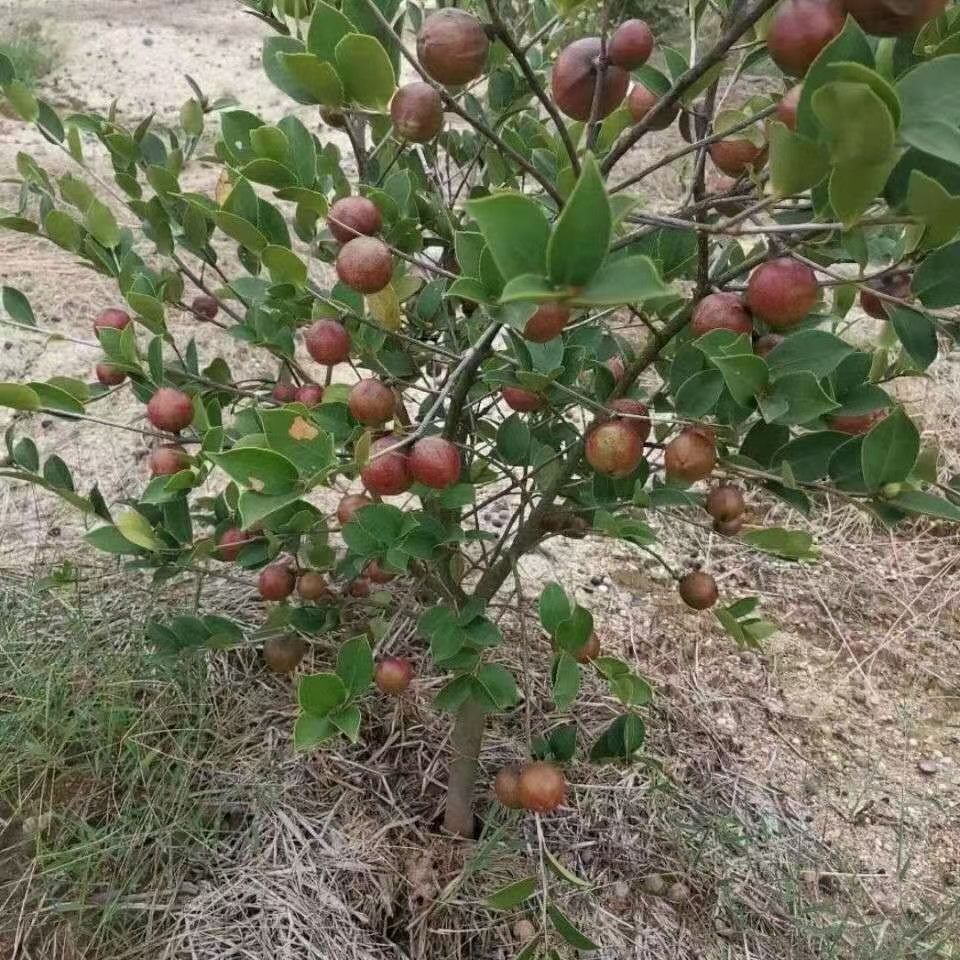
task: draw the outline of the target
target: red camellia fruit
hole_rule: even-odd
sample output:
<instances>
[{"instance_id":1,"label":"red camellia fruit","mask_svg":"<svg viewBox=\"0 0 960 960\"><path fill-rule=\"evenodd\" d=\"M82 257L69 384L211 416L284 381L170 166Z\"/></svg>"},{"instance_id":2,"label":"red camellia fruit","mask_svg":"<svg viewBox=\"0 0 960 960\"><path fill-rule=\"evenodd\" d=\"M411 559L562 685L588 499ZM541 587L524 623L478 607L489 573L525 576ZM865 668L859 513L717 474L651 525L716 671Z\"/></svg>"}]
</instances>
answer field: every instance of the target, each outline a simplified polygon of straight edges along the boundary
<instances>
[{"instance_id":1,"label":"red camellia fruit","mask_svg":"<svg viewBox=\"0 0 960 960\"><path fill-rule=\"evenodd\" d=\"M731 177L739 177L751 170L755 172L763 168L767 161L767 145L759 146L748 139L742 138L731 138L712 143L708 148L712 161L719 170Z\"/></svg>"},{"instance_id":2,"label":"red camellia fruit","mask_svg":"<svg viewBox=\"0 0 960 960\"><path fill-rule=\"evenodd\" d=\"M300 598L309 601L316 601L329 598L333 595L325 577L317 571L305 571L300 576L297 582L297 591Z\"/></svg>"},{"instance_id":3,"label":"red camellia fruit","mask_svg":"<svg viewBox=\"0 0 960 960\"><path fill-rule=\"evenodd\" d=\"M767 333L759 337L754 345L754 353L761 358L765 358L777 347L782 343L784 339L783 335L771 333Z\"/></svg>"},{"instance_id":4,"label":"red camellia fruit","mask_svg":"<svg viewBox=\"0 0 960 960\"><path fill-rule=\"evenodd\" d=\"M708 175L706 185L708 194L712 196L719 195L722 199L717 199L713 205L717 212L728 217L733 216L747 208L750 201L736 193L751 188L749 183L738 186L737 180L732 177L716 172L712 172Z\"/></svg>"},{"instance_id":5,"label":"red camellia fruit","mask_svg":"<svg viewBox=\"0 0 960 960\"><path fill-rule=\"evenodd\" d=\"M95 334L102 329L113 329L122 330L128 326L131 322L131 318L129 314L120 309L114 308L107 308L100 313L95 320L93 326Z\"/></svg>"},{"instance_id":6,"label":"red camellia fruit","mask_svg":"<svg viewBox=\"0 0 960 960\"><path fill-rule=\"evenodd\" d=\"M551 81L553 98L558 108L571 119L587 122L591 116L598 69L597 65L601 49L600 38L589 37L574 41L561 51L553 67ZM606 117L618 107L626 95L630 73L611 63L606 70L600 94L598 118Z\"/></svg>"},{"instance_id":7,"label":"red camellia fruit","mask_svg":"<svg viewBox=\"0 0 960 960\"><path fill-rule=\"evenodd\" d=\"M124 382L127 377L126 373L112 364L105 362L101 362L96 365L95 371L97 379L100 383L106 386L115 386Z\"/></svg>"},{"instance_id":8,"label":"red camellia fruit","mask_svg":"<svg viewBox=\"0 0 960 960\"><path fill-rule=\"evenodd\" d=\"M318 363L331 366L345 361L350 357L351 338L349 333L343 325L333 320L318 320L307 329L304 336L305 345L310 357Z\"/></svg>"},{"instance_id":9,"label":"red camellia fruit","mask_svg":"<svg viewBox=\"0 0 960 960\"><path fill-rule=\"evenodd\" d=\"M410 473L408 456L398 437L386 436L371 443L370 458L361 471L360 477L366 489L377 496L390 496L402 494L411 486L413 479Z\"/></svg>"},{"instance_id":10,"label":"red camellia fruit","mask_svg":"<svg viewBox=\"0 0 960 960\"><path fill-rule=\"evenodd\" d=\"M509 809L522 809L519 790L519 781L521 770L517 765L509 765L502 768L497 774L494 780L493 789L498 802L503 806Z\"/></svg>"},{"instance_id":11,"label":"red camellia fruit","mask_svg":"<svg viewBox=\"0 0 960 960\"><path fill-rule=\"evenodd\" d=\"M797 84L787 91L777 104L775 117L792 131L796 131L797 123L797 113L803 89L802 84Z\"/></svg>"},{"instance_id":12,"label":"red camellia fruit","mask_svg":"<svg viewBox=\"0 0 960 960\"><path fill-rule=\"evenodd\" d=\"M296 389L295 394L295 400L300 403L309 408L315 407L321 403L324 393L324 388L316 384L305 384Z\"/></svg>"},{"instance_id":13,"label":"red camellia fruit","mask_svg":"<svg viewBox=\"0 0 960 960\"><path fill-rule=\"evenodd\" d=\"M752 318L739 297L732 293L721 292L710 294L702 299L694 312L691 323L691 327L694 337L700 337L716 329L728 330L737 334L751 335L753 328Z\"/></svg>"},{"instance_id":14,"label":"red camellia fruit","mask_svg":"<svg viewBox=\"0 0 960 960\"><path fill-rule=\"evenodd\" d=\"M808 266L788 257L782 257L762 263L749 277L746 299L747 306L769 326L776 330L788 329L803 320L816 304L818 297L818 287L814 271Z\"/></svg>"},{"instance_id":15,"label":"red camellia fruit","mask_svg":"<svg viewBox=\"0 0 960 960\"><path fill-rule=\"evenodd\" d=\"M387 695L398 695L402 693L409 687L414 675L413 665L404 657L385 657L376 664L374 680L379 690Z\"/></svg>"},{"instance_id":16,"label":"red camellia fruit","mask_svg":"<svg viewBox=\"0 0 960 960\"><path fill-rule=\"evenodd\" d=\"M681 598L686 605L696 610L703 610L713 606L716 602L719 594L716 583L713 577L700 571L694 571L681 578L679 582L679 591Z\"/></svg>"},{"instance_id":17,"label":"red camellia fruit","mask_svg":"<svg viewBox=\"0 0 960 960\"><path fill-rule=\"evenodd\" d=\"M652 52L654 44L654 37L647 23L640 19L630 19L625 21L615 30L608 43L606 52L609 62L625 70L633 70L646 63Z\"/></svg>"},{"instance_id":18,"label":"red camellia fruit","mask_svg":"<svg viewBox=\"0 0 960 960\"><path fill-rule=\"evenodd\" d=\"M382 425L394 417L396 406L396 397L393 391L380 380L373 378L359 380L352 388L348 396L348 408L352 416L359 422L366 425Z\"/></svg>"},{"instance_id":19,"label":"red camellia fruit","mask_svg":"<svg viewBox=\"0 0 960 960\"><path fill-rule=\"evenodd\" d=\"M634 122L639 123L647 119L649 113L661 97L642 83L638 82L633 87L627 100L627 107ZM657 130L662 130L670 126L676 118L681 106L677 103L660 111L650 119L650 129Z\"/></svg>"},{"instance_id":20,"label":"red camellia fruit","mask_svg":"<svg viewBox=\"0 0 960 960\"><path fill-rule=\"evenodd\" d=\"M846 17L843 0L785 0L774 15L767 33L767 48L772 59L784 73L802 77L821 51L842 31Z\"/></svg>"},{"instance_id":21,"label":"red camellia fruit","mask_svg":"<svg viewBox=\"0 0 960 960\"><path fill-rule=\"evenodd\" d=\"M859 436L867 433L878 421L883 419L888 414L886 408L879 408L865 413L833 414L827 417L827 422L832 430L854 436Z\"/></svg>"},{"instance_id":22,"label":"red camellia fruit","mask_svg":"<svg viewBox=\"0 0 960 960\"><path fill-rule=\"evenodd\" d=\"M712 432L707 428L692 426L686 428L666 446L664 458L665 469L669 478L682 480L689 484L702 480L711 473L716 463L716 445Z\"/></svg>"},{"instance_id":23,"label":"red camellia fruit","mask_svg":"<svg viewBox=\"0 0 960 960\"><path fill-rule=\"evenodd\" d=\"M723 522L734 520L745 511L745 503L742 492L736 486L729 484L721 484L710 491L705 502L707 512L716 520Z\"/></svg>"},{"instance_id":24,"label":"red camellia fruit","mask_svg":"<svg viewBox=\"0 0 960 960\"><path fill-rule=\"evenodd\" d=\"M216 298L207 294L201 294L195 297L191 305L191 310L193 314L201 319L209 321L215 319L219 312L219 303Z\"/></svg>"},{"instance_id":25,"label":"red camellia fruit","mask_svg":"<svg viewBox=\"0 0 960 960\"><path fill-rule=\"evenodd\" d=\"M642 445L649 437L652 426L649 416L649 408L641 401L630 398L619 398L608 403L608 409L616 413L628 415L621 421L636 432Z\"/></svg>"},{"instance_id":26,"label":"red camellia fruit","mask_svg":"<svg viewBox=\"0 0 960 960\"><path fill-rule=\"evenodd\" d=\"M410 450L408 461L410 471L415 481L435 489L444 489L457 483L460 477L461 467L461 460L459 451L455 444L441 437L431 436L416 441Z\"/></svg>"},{"instance_id":27,"label":"red camellia fruit","mask_svg":"<svg viewBox=\"0 0 960 960\"><path fill-rule=\"evenodd\" d=\"M518 412L530 412L542 409L546 404L546 399L541 395L529 390L520 387L510 386L505 386L500 390L504 400L511 409Z\"/></svg>"},{"instance_id":28,"label":"red camellia fruit","mask_svg":"<svg viewBox=\"0 0 960 960\"><path fill-rule=\"evenodd\" d=\"M449 7L427 16L417 37L417 55L421 66L431 78L444 85L457 86L465 84L480 76L486 63L489 47L489 40L482 24L473 16L457 8Z\"/></svg>"},{"instance_id":29,"label":"red camellia fruit","mask_svg":"<svg viewBox=\"0 0 960 960\"><path fill-rule=\"evenodd\" d=\"M868 285L870 289L862 288L860 292L860 305L867 314L875 319L886 320L887 316L885 301L876 295L875 291L904 300L910 299L912 294L911 287L911 274L907 271L896 271L882 276L871 281Z\"/></svg>"},{"instance_id":30,"label":"red camellia fruit","mask_svg":"<svg viewBox=\"0 0 960 960\"><path fill-rule=\"evenodd\" d=\"M271 393L272 398L276 401L284 404L293 402L296 398L297 388L293 383L285 382L278 382L274 387Z\"/></svg>"},{"instance_id":31,"label":"red camellia fruit","mask_svg":"<svg viewBox=\"0 0 960 960\"><path fill-rule=\"evenodd\" d=\"M744 524L744 519L742 515L727 521L714 520L713 527L714 531L724 536L732 537L738 534L741 530Z\"/></svg>"},{"instance_id":32,"label":"red camellia fruit","mask_svg":"<svg viewBox=\"0 0 960 960\"><path fill-rule=\"evenodd\" d=\"M174 444L165 444L155 447L151 452L149 458L149 467L152 476L166 476L173 475L187 468L190 462L189 456L182 446Z\"/></svg>"},{"instance_id":33,"label":"red camellia fruit","mask_svg":"<svg viewBox=\"0 0 960 960\"><path fill-rule=\"evenodd\" d=\"M307 645L302 638L294 634L271 637L265 642L263 648L264 661L272 673L288 673L293 671L301 662L307 651Z\"/></svg>"},{"instance_id":34,"label":"red camellia fruit","mask_svg":"<svg viewBox=\"0 0 960 960\"><path fill-rule=\"evenodd\" d=\"M866 33L876 36L891 37L919 31L926 23L946 10L947 0L845 0L846 10L858 23Z\"/></svg>"},{"instance_id":35,"label":"red camellia fruit","mask_svg":"<svg viewBox=\"0 0 960 960\"><path fill-rule=\"evenodd\" d=\"M360 196L349 196L336 201L328 211L328 227L335 239L341 243L346 243L359 235L376 235L382 229L382 216L378 207L368 198Z\"/></svg>"},{"instance_id":36,"label":"red camellia fruit","mask_svg":"<svg viewBox=\"0 0 960 960\"><path fill-rule=\"evenodd\" d=\"M396 578L397 574L387 570L374 558L364 569L364 577L373 583L382 585L390 582Z\"/></svg>"},{"instance_id":37,"label":"red camellia fruit","mask_svg":"<svg viewBox=\"0 0 960 960\"><path fill-rule=\"evenodd\" d=\"M348 586L347 591L352 598L361 599L369 597L371 590L370 581L364 577L360 577L353 580Z\"/></svg>"},{"instance_id":38,"label":"red camellia fruit","mask_svg":"<svg viewBox=\"0 0 960 960\"><path fill-rule=\"evenodd\" d=\"M341 526L345 526L351 519L356 511L373 503L372 499L360 494L350 494L342 498L337 509L337 518Z\"/></svg>"},{"instance_id":39,"label":"red camellia fruit","mask_svg":"<svg viewBox=\"0 0 960 960\"><path fill-rule=\"evenodd\" d=\"M252 538L249 534L235 527L229 527L221 534L217 542L217 554L221 560L232 562L236 559L243 547L250 543Z\"/></svg>"},{"instance_id":40,"label":"red camellia fruit","mask_svg":"<svg viewBox=\"0 0 960 960\"><path fill-rule=\"evenodd\" d=\"M600 639L598 633L593 633L584 645L576 651L575 658L578 663L585 664L590 662L598 657L600 652Z\"/></svg>"},{"instance_id":41,"label":"red camellia fruit","mask_svg":"<svg viewBox=\"0 0 960 960\"><path fill-rule=\"evenodd\" d=\"M594 427L588 432L585 442L585 455L588 462L595 471L604 475L616 478L628 476L636 470L643 458L643 444L638 433L622 420L609 420Z\"/></svg>"},{"instance_id":42,"label":"red camellia fruit","mask_svg":"<svg viewBox=\"0 0 960 960\"><path fill-rule=\"evenodd\" d=\"M351 240L342 247L336 261L337 275L342 282L359 293L370 294L379 292L390 284L393 272L393 257L387 246L379 240L373 237L361 236Z\"/></svg>"},{"instance_id":43,"label":"red camellia fruit","mask_svg":"<svg viewBox=\"0 0 960 960\"><path fill-rule=\"evenodd\" d=\"M521 806L526 810L541 813L550 813L564 802L566 793L566 782L562 772L553 765L546 762L535 762L525 766L520 775L518 785L518 794Z\"/></svg>"},{"instance_id":44,"label":"red camellia fruit","mask_svg":"<svg viewBox=\"0 0 960 960\"><path fill-rule=\"evenodd\" d=\"M147 405L147 415L150 422L157 429L175 433L179 432L191 424L194 414L192 399L185 393L174 388L162 387L154 393Z\"/></svg>"},{"instance_id":45,"label":"red camellia fruit","mask_svg":"<svg viewBox=\"0 0 960 960\"><path fill-rule=\"evenodd\" d=\"M440 132L443 126L444 118L443 102L438 92L430 85L421 81L415 81L400 87L395 93L390 106L391 119L399 139L404 142L425 143L432 141Z\"/></svg>"},{"instance_id":46,"label":"red camellia fruit","mask_svg":"<svg viewBox=\"0 0 960 960\"><path fill-rule=\"evenodd\" d=\"M570 310L557 303L545 303L538 307L526 323L523 334L525 339L538 343L545 343L560 335L570 318Z\"/></svg>"},{"instance_id":47,"label":"red camellia fruit","mask_svg":"<svg viewBox=\"0 0 960 960\"><path fill-rule=\"evenodd\" d=\"M274 563L264 568L260 573L258 580L258 587L261 597L266 600L277 601L285 599L293 592L296 582L296 578L290 567L282 563Z\"/></svg>"}]
</instances>

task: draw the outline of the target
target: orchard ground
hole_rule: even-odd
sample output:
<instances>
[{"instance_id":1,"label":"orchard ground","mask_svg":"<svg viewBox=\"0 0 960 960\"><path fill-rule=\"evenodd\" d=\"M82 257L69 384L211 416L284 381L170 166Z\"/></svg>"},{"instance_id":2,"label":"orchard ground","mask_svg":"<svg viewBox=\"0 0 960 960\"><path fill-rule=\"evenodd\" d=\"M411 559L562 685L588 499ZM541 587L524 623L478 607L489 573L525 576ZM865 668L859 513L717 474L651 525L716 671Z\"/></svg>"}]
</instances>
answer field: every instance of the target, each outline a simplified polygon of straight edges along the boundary
<instances>
[{"instance_id":1,"label":"orchard ground","mask_svg":"<svg viewBox=\"0 0 960 960\"><path fill-rule=\"evenodd\" d=\"M0 501L0 957L512 957L522 947L521 913L490 911L483 899L503 883L540 870L534 820L504 817L485 802L485 835L475 847L449 841L438 833L446 722L429 706L439 678L422 676L399 703L380 701L358 747L296 756L290 742L294 711L291 680L265 674L256 651L231 652L176 667L156 662L142 644L142 624L157 607L180 612L194 604L256 623L263 615L253 576L208 578L187 595L123 573L83 546L76 517L36 489L2 485ZM762 653L737 650L709 615L686 612L660 569L637 551L596 540L553 540L521 563L525 603L554 578L596 615L605 651L630 660L657 688L644 761L631 768L573 766L567 807L543 822L543 841L561 862L595 887L564 904L608 957L956 957L960 938L960 540L951 529L923 521L886 534L837 501L817 519L820 564L799 566L762 558L680 517L659 522L675 526L675 569L703 562L727 597L761 595L766 615L782 626ZM212 97L230 93L269 119L286 111L282 95L264 82L258 55L261 26L225 0L24 1L0 21L0 33L36 20L56 45L56 66L40 85L57 107L105 109L116 92L124 116L169 115L189 93L182 74L190 73ZM41 240L0 234L0 280L27 293L43 329L88 341L94 315L117 297L111 285ZM104 433L93 425L50 419L35 433L43 453L58 452L80 480L98 478L109 501L140 489L146 476L147 442L136 432ZM494 724L484 755L484 785L525 739L525 719L548 703L548 647L531 618L521 630L515 599L505 590L498 601L517 673L527 672L526 707ZM90 375L98 354L84 346L4 327L0 335L0 381ZM960 367L954 354L899 394L922 425L936 426L952 473L960 472ZM57 173L67 168L25 125L0 115L0 171L26 147ZM613 714L598 686L577 714L582 733L599 731ZM383 649L423 661L408 623L396 620ZM273 376L238 343L223 354L236 373ZM752 498L749 512L760 522L806 523L773 503ZM666 210L678 186L669 172L651 182L649 204ZM134 425L143 410L121 391L109 418ZM638 168L677 134L657 133L627 160ZM216 173L196 165L189 186L212 191ZM187 315L172 322L195 330L202 353L209 331ZM322 643L308 656L307 669L330 662ZM504 523L495 503L482 520L492 530ZM12 188L0 183L0 205L13 205Z\"/></svg>"}]
</instances>

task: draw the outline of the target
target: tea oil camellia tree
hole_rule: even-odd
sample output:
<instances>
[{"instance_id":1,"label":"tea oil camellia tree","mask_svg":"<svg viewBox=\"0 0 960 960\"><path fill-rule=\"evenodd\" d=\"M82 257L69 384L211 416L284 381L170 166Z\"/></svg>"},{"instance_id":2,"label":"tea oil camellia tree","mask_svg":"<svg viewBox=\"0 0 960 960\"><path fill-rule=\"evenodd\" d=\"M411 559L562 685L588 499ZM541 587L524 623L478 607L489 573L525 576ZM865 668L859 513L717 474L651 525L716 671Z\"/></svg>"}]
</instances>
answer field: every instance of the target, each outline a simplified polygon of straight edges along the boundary
<instances>
[{"instance_id":1,"label":"tea oil camellia tree","mask_svg":"<svg viewBox=\"0 0 960 960\"><path fill-rule=\"evenodd\" d=\"M445 677L434 705L454 718L445 827L470 837L485 715L515 709L521 685L497 655L504 640L487 607L527 553L551 537L608 537L659 552L649 513L679 510L748 546L793 561L815 560L817 550L803 529L765 528L749 520L746 503L759 494L786 502L801 521L830 493L891 526L923 516L960 521L960 490L940 473L934 436L921 440L917 413L897 400L896 379L923 375L955 337L960 278L960 9L941 0L729 0L697 5L687 53L662 43L612 1L590 11L598 33L570 38L580 6L492 1L425 12L400 0L247 0L242 6L264 23L263 71L292 103L276 124L230 103L211 103L195 83L174 130L148 117L126 124L114 112L61 115L25 87L0 57L0 83L12 109L76 164L58 178L25 153L19 155L20 203L0 224L41 237L117 284L116 302L100 304L88 378L0 385L0 402L19 411L2 476L43 486L90 517L89 543L167 581L233 566L271 603L258 629L213 614L152 624L149 636L164 650L264 642L271 669L292 671L319 633L346 637L332 670L299 679L298 748L362 736L362 709L388 709L372 688L396 697L426 671ZM553 646L552 679L556 710L572 710L585 671L606 683L621 712L587 749L596 762L629 762L642 747L649 684L599 643L591 615L553 583L538 597L541 627ZM84 493L56 454L43 461L24 430L32 413L109 422L110 396L130 390L143 407L153 475L136 498L110 505L95 486ZM567 727L536 743L532 763L499 776L497 794L505 804L547 814L570 796L562 768L577 744ZM678 596L693 610L710 610L739 645L758 645L774 627L759 616L756 597L723 597L709 569L678 576ZM271 358L276 380L250 384L168 322L178 310ZM366 624L376 642L399 596L421 600L421 657L375 659ZM675 209L654 213L644 201L644 180L669 165L684 189ZM4 288L5 322L37 330L34 312L20 291ZM215 192L189 190L183 173L197 161L221 168ZM515 508L498 534L480 528L480 510L502 496ZM340 506L329 516L310 499L319 488L340 490ZM332 366L349 361L360 383L333 383ZM753 66L764 66L763 95L741 81ZM581 950L586 939L561 916L554 923ZM849 315L858 293L873 321ZM657 132L677 121L687 143Z\"/></svg>"}]
</instances>

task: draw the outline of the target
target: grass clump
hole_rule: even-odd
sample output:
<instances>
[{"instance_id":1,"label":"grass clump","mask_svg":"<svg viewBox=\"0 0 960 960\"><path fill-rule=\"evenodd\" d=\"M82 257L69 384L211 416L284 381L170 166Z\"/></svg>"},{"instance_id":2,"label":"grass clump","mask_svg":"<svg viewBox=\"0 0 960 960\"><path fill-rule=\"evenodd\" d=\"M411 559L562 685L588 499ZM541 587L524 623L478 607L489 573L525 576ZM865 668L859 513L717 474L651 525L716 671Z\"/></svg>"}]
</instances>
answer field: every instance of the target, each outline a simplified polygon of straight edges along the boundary
<instances>
[{"instance_id":1,"label":"grass clump","mask_svg":"<svg viewBox=\"0 0 960 960\"><path fill-rule=\"evenodd\" d=\"M0 34L0 55L5 56L12 62L17 78L29 88L36 86L37 82L53 68L57 58L56 46L43 34L40 24L34 21L15 26L7 32Z\"/></svg>"}]
</instances>

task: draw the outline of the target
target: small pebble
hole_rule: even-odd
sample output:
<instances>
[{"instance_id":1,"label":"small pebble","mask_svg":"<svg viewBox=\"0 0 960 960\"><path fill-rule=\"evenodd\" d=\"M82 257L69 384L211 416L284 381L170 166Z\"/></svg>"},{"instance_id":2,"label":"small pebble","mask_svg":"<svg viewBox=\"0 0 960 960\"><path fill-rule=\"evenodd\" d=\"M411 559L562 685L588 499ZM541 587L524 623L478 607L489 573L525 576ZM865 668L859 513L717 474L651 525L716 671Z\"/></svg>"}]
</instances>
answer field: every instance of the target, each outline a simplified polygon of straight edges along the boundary
<instances>
[{"instance_id":1,"label":"small pebble","mask_svg":"<svg viewBox=\"0 0 960 960\"><path fill-rule=\"evenodd\" d=\"M919 772L925 775L931 776L937 773L939 769L938 763L933 758L924 758L917 762L917 768Z\"/></svg>"}]
</instances>

